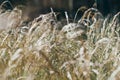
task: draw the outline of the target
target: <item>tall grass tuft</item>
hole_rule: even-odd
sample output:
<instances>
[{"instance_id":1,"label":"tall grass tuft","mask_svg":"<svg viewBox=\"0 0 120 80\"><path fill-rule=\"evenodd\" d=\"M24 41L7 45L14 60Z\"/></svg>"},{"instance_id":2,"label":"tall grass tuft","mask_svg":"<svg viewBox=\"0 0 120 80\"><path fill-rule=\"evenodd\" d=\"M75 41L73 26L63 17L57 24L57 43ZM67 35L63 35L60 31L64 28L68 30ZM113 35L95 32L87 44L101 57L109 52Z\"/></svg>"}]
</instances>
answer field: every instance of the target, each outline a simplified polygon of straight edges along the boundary
<instances>
[{"instance_id":1,"label":"tall grass tuft","mask_svg":"<svg viewBox=\"0 0 120 80\"><path fill-rule=\"evenodd\" d=\"M94 18L91 24L92 25L85 25L80 22L76 23L69 23L62 28L61 30L56 28L59 27L59 26L55 16L54 17L55 12L51 12L51 13L41 15L37 18L35 18L29 25L24 26L20 26L20 25L15 28L6 29L0 31L0 80L119 80L120 78L120 40L119 31L114 27L119 26L120 27L117 17L119 13L114 16L113 20L109 22L107 17L106 19L102 18L102 22L101 23L99 19ZM100 29L98 32L98 26L101 25L99 29ZM87 36L86 40L83 36ZM66 35L69 35L73 37L69 37ZM80 35L80 34L84 34L85 35ZM87 27L87 31L85 30ZM83 20L85 19L80 19ZM26 29L28 30L23 30Z\"/></svg>"}]
</instances>

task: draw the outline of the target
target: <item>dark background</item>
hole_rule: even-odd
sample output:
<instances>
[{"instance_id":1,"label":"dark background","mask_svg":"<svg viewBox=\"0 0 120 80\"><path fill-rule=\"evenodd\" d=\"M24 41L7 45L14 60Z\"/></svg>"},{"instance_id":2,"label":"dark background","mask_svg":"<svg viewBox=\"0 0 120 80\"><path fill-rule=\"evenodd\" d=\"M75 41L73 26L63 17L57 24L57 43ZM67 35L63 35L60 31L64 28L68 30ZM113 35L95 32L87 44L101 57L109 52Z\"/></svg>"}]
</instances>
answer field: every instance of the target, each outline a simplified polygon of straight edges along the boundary
<instances>
[{"instance_id":1,"label":"dark background","mask_svg":"<svg viewBox=\"0 0 120 80\"><path fill-rule=\"evenodd\" d=\"M119 10L120 12L120 0L0 0L0 4L1 4L5 1L9 1L12 5L12 7L9 3L5 3L2 7L4 7L6 9L11 9L11 11L14 7L19 6L20 6L23 11L24 15L30 17L28 18L32 19L36 17L40 15L39 14L47 13L50 12L50 8L52 7L55 12L60 12L62 16L64 16L64 12L67 11L69 16L69 17L73 19L74 16L77 10L81 7L85 7L87 9L93 7L93 6L96 2L96 5L99 11L105 16L109 15L107 14L111 14L113 15L117 13ZM81 17L84 12L84 9L82 12L82 10L78 13L78 17Z\"/></svg>"}]
</instances>

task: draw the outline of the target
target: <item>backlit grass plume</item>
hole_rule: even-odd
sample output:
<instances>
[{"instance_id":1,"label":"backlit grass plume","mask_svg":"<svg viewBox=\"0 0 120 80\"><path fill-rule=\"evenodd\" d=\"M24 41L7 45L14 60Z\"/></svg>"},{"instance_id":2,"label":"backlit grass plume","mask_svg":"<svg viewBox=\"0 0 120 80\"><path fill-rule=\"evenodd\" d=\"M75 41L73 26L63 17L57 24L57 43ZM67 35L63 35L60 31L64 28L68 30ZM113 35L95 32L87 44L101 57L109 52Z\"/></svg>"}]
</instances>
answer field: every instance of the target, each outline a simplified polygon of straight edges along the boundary
<instances>
[{"instance_id":1,"label":"backlit grass plume","mask_svg":"<svg viewBox=\"0 0 120 80\"><path fill-rule=\"evenodd\" d=\"M21 17L21 13L19 14L19 10L14 12L14 10L10 12L0 13L0 16L4 15L5 16L0 18L0 27L1 31L0 32L0 80L119 80L120 78L120 38L119 34L120 34L118 30L120 26L119 23L120 23L116 16L120 15L119 14L119 13L114 16L113 20L109 22L108 18L103 18L101 14L97 11L98 12L94 12L93 9L89 9L89 11L86 11L85 15L83 15L87 17L82 17L78 23L69 23L65 25L61 26L61 24L56 20L55 13L53 12L45 14L43 14L36 18L34 20L23 26L22 24L23 24L19 17L13 17L8 20L4 18L8 16L6 13L13 14L9 16L13 16L19 15L18 16ZM91 12L95 14L96 15L92 15L92 19L88 16L91 16ZM1 23L3 18L4 21L5 20L5 23ZM90 22L90 25L86 25L86 24ZM5 28L7 29L2 29L1 28ZM15 22L18 21L19 23ZM61 27L62 29L58 28ZM11 25L8 24L11 23ZM15 14L12 13L17 13Z\"/></svg>"}]
</instances>

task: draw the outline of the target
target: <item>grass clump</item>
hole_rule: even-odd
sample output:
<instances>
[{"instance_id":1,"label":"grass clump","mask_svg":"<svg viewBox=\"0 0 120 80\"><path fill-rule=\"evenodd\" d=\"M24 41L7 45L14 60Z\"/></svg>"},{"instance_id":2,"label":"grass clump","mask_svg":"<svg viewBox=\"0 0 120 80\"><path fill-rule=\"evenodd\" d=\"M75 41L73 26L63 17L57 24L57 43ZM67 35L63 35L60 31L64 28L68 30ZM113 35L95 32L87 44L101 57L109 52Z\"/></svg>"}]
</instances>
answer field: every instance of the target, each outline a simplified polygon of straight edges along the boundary
<instances>
[{"instance_id":1,"label":"grass clump","mask_svg":"<svg viewBox=\"0 0 120 80\"><path fill-rule=\"evenodd\" d=\"M89 11L91 11L94 9L90 10L90 8L85 14L86 17L82 17L78 22L79 23L70 23L66 24L66 26L58 24L59 21L57 21L55 16L54 12L48 13L49 14L40 15L40 16L24 26L20 25L16 28L12 28L12 26L8 29L1 30L0 35L0 80L119 80L120 78L120 59L119 61L120 55L120 48L119 23L119 19L115 16L119 16L119 13L115 15L112 21L109 21L108 18L100 18L101 14L96 11L95 14L97 16L92 16L92 19ZM57 27L63 27L61 30ZM99 32L98 30L99 27Z\"/></svg>"}]
</instances>

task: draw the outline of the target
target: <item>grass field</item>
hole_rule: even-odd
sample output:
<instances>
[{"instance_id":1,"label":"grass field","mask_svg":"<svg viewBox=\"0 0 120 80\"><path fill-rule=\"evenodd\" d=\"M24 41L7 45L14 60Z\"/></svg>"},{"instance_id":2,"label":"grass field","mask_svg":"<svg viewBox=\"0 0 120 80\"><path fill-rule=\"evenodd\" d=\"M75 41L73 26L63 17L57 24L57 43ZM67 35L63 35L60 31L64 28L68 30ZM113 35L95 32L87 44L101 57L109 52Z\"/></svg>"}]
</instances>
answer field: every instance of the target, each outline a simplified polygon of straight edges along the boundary
<instances>
[{"instance_id":1,"label":"grass field","mask_svg":"<svg viewBox=\"0 0 120 80\"><path fill-rule=\"evenodd\" d=\"M6 23L5 26L7 26L7 29L1 29L0 34L0 80L120 80L120 23L118 17L120 13L116 14L110 21L108 17L102 18L102 22L99 21L99 19L91 23L91 25L81 25L79 28L79 23L76 21L72 23L69 23L67 13L66 15L67 21L66 26L63 25L64 23L56 20L56 18L54 12L49 13L36 18L32 21L27 24L22 25L14 24L15 20L12 19L17 19L19 24L19 18L13 17L8 20L5 19ZM14 13L9 16L14 16ZM80 19L83 20L84 16ZM9 27L6 24L10 24ZM20 13L18 16L21 17ZM3 19L2 17L1 21L1 23ZM0 27L5 27L1 25ZM72 28L69 26L73 26ZM1 16L3 13L0 14ZM100 27L98 26L101 25Z\"/></svg>"}]
</instances>

